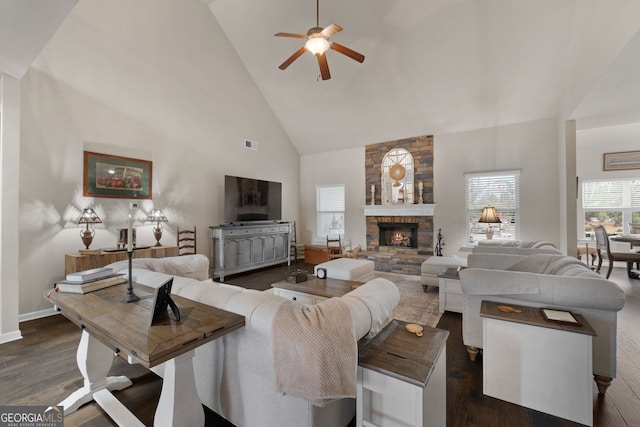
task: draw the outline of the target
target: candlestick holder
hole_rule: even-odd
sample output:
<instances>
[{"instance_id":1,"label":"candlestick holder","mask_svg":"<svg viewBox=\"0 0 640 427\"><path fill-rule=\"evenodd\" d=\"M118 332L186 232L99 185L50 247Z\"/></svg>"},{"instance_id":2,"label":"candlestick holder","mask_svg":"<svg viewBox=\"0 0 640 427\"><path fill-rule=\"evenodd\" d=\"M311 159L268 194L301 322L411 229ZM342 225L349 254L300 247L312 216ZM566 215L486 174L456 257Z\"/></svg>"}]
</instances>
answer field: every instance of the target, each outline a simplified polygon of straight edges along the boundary
<instances>
[{"instance_id":1,"label":"candlestick holder","mask_svg":"<svg viewBox=\"0 0 640 427\"><path fill-rule=\"evenodd\" d=\"M141 299L133 292L132 273L132 259L133 251L127 251L128 259L128 278L127 293L119 300L123 303L127 303L139 301Z\"/></svg>"},{"instance_id":2,"label":"candlestick holder","mask_svg":"<svg viewBox=\"0 0 640 427\"><path fill-rule=\"evenodd\" d=\"M423 204L423 188L419 188L418 190L419 194L419 204Z\"/></svg>"},{"instance_id":3,"label":"candlestick holder","mask_svg":"<svg viewBox=\"0 0 640 427\"><path fill-rule=\"evenodd\" d=\"M373 186L371 189L371 198L370 205L374 205L375 203L375 189Z\"/></svg>"}]
</instances>

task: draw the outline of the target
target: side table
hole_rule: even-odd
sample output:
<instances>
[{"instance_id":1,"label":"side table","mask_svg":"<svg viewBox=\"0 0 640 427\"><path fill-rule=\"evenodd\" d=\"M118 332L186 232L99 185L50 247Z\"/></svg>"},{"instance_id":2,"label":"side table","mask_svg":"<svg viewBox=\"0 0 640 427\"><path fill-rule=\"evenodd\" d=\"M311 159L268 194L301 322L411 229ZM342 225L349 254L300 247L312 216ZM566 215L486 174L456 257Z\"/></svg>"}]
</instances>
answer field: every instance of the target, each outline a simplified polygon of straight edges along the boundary
<instances>
[{"instance_id":1,"label":"side table","mask_svg":"<svg viewBox=\"0 0 640 427\"><path fill-rule=\"evenodd\" d=\"M360 345L357 381L356 426L379 426L446 427L446 341L449 335L449 331L425 327L421 338L406 330L406 322L393 320L375 337L369 341Z\"/></svg>"},{"instance_id":2,"label":"side table","mask_svg":"<svg viewBox=\"0 0 640 427\"><path fill-rule=\"evenodd\" d=\"M445 311L450 311L460 313L463 311L463 294L458 274L458 268L446 268L438 275L439 285L439 310L442 314Z\"/></svg>"},{"instance_id":3,"label":"side table","mask_svg":"<svg viewBox=\"0 0 640 427\"><path fill-rule=\"evenodd\" d=\"M582 326L563 324L546 320L539 307L508 305L522 312L501 312L498 307L505 304L483 300L481 308L483 324L483 390L484 394L556 416L591 426L593 421L592 342L595 332L582 316L573 314Z\"/></svg>"}]
</instances>

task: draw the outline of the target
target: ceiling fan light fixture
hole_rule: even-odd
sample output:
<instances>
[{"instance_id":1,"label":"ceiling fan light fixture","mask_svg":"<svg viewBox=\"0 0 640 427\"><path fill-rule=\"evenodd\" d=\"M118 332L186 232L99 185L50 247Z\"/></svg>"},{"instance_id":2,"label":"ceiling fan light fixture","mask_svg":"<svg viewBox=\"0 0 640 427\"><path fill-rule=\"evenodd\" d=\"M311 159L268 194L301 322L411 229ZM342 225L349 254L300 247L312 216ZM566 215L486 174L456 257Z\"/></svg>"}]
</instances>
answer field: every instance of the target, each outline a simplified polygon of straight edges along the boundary
<instances>
[{"instance_id":1,"label":"ceiling fan light fixture","mask_svg":"<svg viewBox=\"0 0 640 427\"><path fill-rule=\"evenodd\" d=\"M321 55L325 53L329 49L331 45L329 41L323 37L310 37L305 44L305 49L314 55Z\"/></svg>"}]
</instances>

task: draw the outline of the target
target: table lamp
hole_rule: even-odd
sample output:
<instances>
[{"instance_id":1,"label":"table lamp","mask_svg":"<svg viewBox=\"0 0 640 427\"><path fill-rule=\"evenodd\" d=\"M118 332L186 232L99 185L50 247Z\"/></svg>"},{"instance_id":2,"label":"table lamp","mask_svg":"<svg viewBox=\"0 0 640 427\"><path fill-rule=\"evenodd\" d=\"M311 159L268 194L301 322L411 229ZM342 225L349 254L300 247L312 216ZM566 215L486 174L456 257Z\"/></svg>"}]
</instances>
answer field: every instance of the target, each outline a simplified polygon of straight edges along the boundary
<instances>
[{"instance_id":1,"label":"table lamp","mask_svg":"<svg viewBox=\"0 0 640 427\"><path fill-rule=\"evenodd\" d=\"M80 235L83 243L86 247L86 250L88 250L91 243L95 234L95 230L89 228L89 224L93 224L102 223L101 219L98 216L95 211L91 208L85 208L78 223L81 224L86 224L86 229L80 231Z\"/></svg>"},{"instance_id":2,"label":"table lamp","mask_svg":"<svg viewBox=\"0 0 640 427\"><path fill-rule=\"evenodd\" d=\"M484 207L480 218L478 222L481 223L486 223L488 224L487 228L486 235L487 240L491 240L493 236L493 231L491 227L491 223L501 223L500 219L497 215L496 211L494 207L486 206L488 207Z\"/></svg>"},{"instance_id":3,"label":"table lamp","mask_svg":"<svg viewBox=\"0 0 640 427\"><path fill-rule=\"evenodd\" d=\"M152 209L145 221L156 222L157 224L153 230L154 236L157 242L155 246L161 246L160 240L162 236L162 232L163 230L159 222L168 222L167 218L160 209Z\"/></svg>"}]
</instances>

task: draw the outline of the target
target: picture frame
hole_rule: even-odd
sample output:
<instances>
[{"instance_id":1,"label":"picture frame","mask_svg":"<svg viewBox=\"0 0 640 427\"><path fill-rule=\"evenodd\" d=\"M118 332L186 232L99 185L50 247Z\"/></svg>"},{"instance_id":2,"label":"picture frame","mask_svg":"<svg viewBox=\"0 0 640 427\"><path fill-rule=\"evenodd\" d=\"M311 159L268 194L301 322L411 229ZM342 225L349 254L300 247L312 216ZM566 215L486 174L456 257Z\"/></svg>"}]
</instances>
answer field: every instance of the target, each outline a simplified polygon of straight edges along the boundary
<instances>
[{"instance_id":1,"label":"picture frame","mask_svg":"<svg viewBox=\"0 0 640 427\"><path fill-rule=\"evenodd\" d=\"M640 151L627 151L625 152L620 152L604 153L603 158L603 171L627 170L640 169Z\"/></svg>"},{"instance_id":2,"label":"picture frame","mask_svg":"<svg viewBox=\"0 0 640 427\"><path fill-rule=\"evenodd\" d=\"M581 326L581 324L570 311L556 309L546 308L541 308L542 313L545 319L545 320L549 321L568 325Z\"/></svg>"},{"instance_id":3,"label":"picture frame","mask_svg":"<svg viewBox=\"0 0 640 427\"><path fill-rule=\"evenodd\" d=\"M131 158L86 151L84 151L83 190L83 195L87 197L121 198L136 199L152 199L152 161Z\"/></svg>"}]
</instances>

